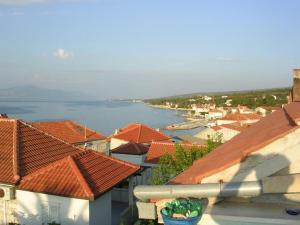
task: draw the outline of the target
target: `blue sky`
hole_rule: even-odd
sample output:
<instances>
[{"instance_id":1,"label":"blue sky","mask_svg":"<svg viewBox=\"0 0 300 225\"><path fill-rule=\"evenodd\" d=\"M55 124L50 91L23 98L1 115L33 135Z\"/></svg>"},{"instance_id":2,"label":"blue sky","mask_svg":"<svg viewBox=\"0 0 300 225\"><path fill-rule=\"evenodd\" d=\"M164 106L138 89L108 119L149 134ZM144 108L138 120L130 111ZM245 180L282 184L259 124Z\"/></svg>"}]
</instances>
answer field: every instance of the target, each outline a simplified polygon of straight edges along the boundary
<instances>
[{"instance_id":1,"label":"blue sky","mask_svg":"<svg viewBox=\"0 0 300 225\"><path fill-rule=\"evenodd\" d=\"M288 86L292 83L292 69L300 66L300 16L299 11L300 1L294 0L169 0L0 0L0 88L24 85L34 85L49 88L83 92L101 99L112 98L139 98L165 96L195 92L210 91L239 90Z\"/></svg>"}]
</instances>

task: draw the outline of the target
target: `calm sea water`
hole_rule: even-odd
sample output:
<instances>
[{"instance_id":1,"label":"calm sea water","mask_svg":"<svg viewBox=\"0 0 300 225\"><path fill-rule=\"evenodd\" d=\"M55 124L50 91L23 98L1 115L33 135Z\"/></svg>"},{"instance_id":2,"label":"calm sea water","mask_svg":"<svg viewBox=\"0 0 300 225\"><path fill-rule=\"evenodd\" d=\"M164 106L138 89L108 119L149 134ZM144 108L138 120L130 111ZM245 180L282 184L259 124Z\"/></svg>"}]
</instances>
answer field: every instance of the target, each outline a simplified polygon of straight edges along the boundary
<instances>
[{"instance_id":1,"label":"calm sea water","mask_svg":"<svg viewBox=\"0 0 300 225\"><path fill-rule=\"evenodd\" d=\"M76 102L26 102L20 101L8 102L2 101L0 104L0 113L6 113L11 117L16 118L20 118L26 121L64 120L66 119L73 120L79 123L84 124L106 135L111 135L116 129L133 122L138 122L147 124L152 127L157 128L161 128L173 123L183 122L183 119L180 115L180 113L172 110L159 109L150 107L143 103L136 103L121 101L110 101ZM194 134L202 130L198 128L192 130L171 132L165 131L168 135L190 134Z\"/></svg>"}]
</instances>

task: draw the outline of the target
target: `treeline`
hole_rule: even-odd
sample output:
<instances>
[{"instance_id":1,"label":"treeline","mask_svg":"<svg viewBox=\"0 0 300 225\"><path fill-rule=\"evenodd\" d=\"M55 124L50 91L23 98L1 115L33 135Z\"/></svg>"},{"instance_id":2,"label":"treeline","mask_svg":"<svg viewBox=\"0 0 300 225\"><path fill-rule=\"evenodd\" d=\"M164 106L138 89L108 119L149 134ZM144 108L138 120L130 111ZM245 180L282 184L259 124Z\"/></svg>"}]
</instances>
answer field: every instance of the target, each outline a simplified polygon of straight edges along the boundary
<instances>
[{"instance_id":1,"label":"treeline","mask_svg":"<svg viewBox=\"0 0 300 225\"><path fill-rule=\"evenodd\" d=\"M230 94L226 94L227 98L223 98L224 95L209 95L213 99L209 101L204 100L202 96L179 97L173 98L174 97L169 98L151 99L144 101L153 105L166 105L166 103L172 103L173 107L176 105L180 108L191 108L191 105L194 104L215 103L217 107L226 106L225 102L229 99L233 100L230 102L232 107L235 107L239 105L244 105L249 107L253 109L260 106L271 107L279 107L283 104L287 104L287 97L290 91L290 88L282 88L276 89L253 91L245 92L239 92Z\"/></svg>"}]
</instances>

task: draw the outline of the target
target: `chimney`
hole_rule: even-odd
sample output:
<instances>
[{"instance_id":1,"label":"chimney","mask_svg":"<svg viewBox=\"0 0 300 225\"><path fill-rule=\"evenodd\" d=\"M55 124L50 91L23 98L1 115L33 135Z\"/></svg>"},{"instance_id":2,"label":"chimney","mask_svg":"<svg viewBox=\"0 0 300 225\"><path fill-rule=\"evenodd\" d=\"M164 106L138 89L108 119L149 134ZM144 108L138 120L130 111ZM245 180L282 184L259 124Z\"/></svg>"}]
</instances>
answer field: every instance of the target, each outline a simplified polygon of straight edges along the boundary
<instances>
[{"instance_id":1,"label":"chimney","mask_svg":"<svg viewBox=\"0 0 300 225\"><path fill-rule=\"evenodd\" d=\"M7 114L5 113L1 113L0 116L0 118L8 118Z\"/></svg>"},{"instance_id":2,"label":"chimney","mask_svg":"<svg viewBox=\"0 0 300 225\"><path fill-rule=\"evenodd\" d=\"M292 94L292 100L293 102L300 101L300 69L294 69L294 76L293 81L294 81L293 85Z\"/></svg>"}]
</instances>

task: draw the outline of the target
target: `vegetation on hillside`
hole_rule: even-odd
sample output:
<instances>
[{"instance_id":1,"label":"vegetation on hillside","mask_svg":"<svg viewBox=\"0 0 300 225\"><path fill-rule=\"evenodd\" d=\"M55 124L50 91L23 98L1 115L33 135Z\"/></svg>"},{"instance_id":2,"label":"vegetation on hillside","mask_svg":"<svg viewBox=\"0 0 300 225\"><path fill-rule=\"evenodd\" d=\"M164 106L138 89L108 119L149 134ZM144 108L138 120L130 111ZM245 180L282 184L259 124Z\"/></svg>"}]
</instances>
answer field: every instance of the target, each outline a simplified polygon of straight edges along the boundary
<instances>
[{"instance_id":1,"label":"vegetation on hillside","mask_svg":"<svg viewBox=\"0 0 300 225\"><path fill-rule=\"evenodd\" d=\"M158 165L153 171L152 184L157 185L161 185L165 184L173 178L191 166L194 161L201 158L209 153L221 144L222 135L216 135L213 139L209 139L206 147L202 147L200 148L195 146L189 149L185 149L180 145L175 146L176 149L174 154L170 154L168 153L160 157Z\"/></svg>"},{"instance_id":2,"label":"vegetation on hillside","mask_svg":"<svg viewBox=\"0 0 300 225\"><path fill-rule=\"evenodd\" d=\"M196 104L215 103L217 107L227 106L225 104L226 100L231 99L231 106L235 107L239 105L244 105L249 107L253 109L260 106L271 107L281 107L281 105L287 103L287 97L290 91L290 88L281 88L275 89L252 91L230 93L226 94L227 98L223 98L224 94L219 94L209 95L213 99L208 101L207 101L200 95L186 97L176 97L153 99L145 100L145 102L154 105L166 105L166 103L172 103L173 106L178 105L178 108L191 108L191 104Z\"/></svg>"}]
</instances>

